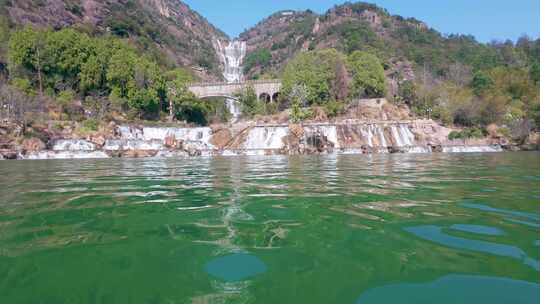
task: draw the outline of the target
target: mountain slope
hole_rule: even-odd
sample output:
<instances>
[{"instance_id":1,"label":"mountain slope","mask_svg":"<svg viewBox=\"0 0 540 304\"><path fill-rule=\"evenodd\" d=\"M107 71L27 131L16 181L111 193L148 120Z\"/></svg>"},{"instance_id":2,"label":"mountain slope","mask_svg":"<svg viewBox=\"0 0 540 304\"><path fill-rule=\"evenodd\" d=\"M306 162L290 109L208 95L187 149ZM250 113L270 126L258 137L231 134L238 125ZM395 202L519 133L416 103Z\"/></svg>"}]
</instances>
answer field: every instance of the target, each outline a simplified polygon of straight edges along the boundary
<instances>
[{"instance_id":1,"label":"mountain slope","mask_svg":"<svg viewBox=\"0 0 540 304\"><path fill-rule=\"evenodd\" d=\"M179 0L7 0L3 0L5 4L5 11L12 25L30 24L40 27L62 28L68 26L77 26L83 30L98 34L110 34L129 39L140 48L168 66L179 65L191 67L204 79L220 79L219 60L212 45L213 38L227 39L226 35L212 25L204 18Z\"/></svg>"},{"instance_id":2,"label":"mountain slope","mask_svg":"<svg viewBox=\"0 0 540 304\"><path fill-rule=\"evenodd\" d=\"M246 73L251 77L278 70L298 52L314 49L335 48L347 54L359 49L377 54L385 62L388 74L397 74L406 79L414 78L413 68L425 67L436 75L443 76L449 72L449 68L454 62L480 68L494 64L499 58L495 49L475 41L473 37L453 35L446 37L419 21L391 15L385 10L374 5L361 3L347 3L333 8L321 15L308 11L303 12L283 11L270 16L252 28L241 34L240 39L247 41L248 51Z\"/></svg>"}]
</instances>

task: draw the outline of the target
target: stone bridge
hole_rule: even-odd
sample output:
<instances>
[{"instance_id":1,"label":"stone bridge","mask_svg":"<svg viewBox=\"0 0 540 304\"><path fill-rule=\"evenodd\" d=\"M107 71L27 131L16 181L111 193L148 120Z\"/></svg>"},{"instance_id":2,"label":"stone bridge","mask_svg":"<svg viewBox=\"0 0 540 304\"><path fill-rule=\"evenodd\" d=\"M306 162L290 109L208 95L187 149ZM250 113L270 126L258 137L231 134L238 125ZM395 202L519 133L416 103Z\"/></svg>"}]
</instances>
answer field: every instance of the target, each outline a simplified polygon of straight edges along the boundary
<instances>
[{"instance_id":1,"label":"stone bridge","mask_svg":"<svg viewBox=\"0 0 540 304\"><path fill-rule=\"evenodd\" d=\"M260 100L267 102L272 102L277 101L279 95L282 87L281 80L259 80L255 81L249 81L238 83L228 83L224 82L208 83L194 83L188 86L189 90L199 98L222 97L236 99L238 98L234 96L248 87L253 87L258 98Z\"/></svg>"}]
</instances>

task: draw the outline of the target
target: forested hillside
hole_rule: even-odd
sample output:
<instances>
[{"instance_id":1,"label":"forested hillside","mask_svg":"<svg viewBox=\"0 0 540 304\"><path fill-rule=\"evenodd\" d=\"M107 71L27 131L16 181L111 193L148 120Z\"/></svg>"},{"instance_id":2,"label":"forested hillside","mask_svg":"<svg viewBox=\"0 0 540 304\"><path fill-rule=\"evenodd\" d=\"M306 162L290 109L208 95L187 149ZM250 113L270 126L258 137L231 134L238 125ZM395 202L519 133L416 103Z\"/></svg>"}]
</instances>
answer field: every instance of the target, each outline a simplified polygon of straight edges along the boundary
<instances>
[{"instance_id":1,"label":"forested hillside","mask_svg":"<svg viewBox=\"0 0 540 304\"><path fill-rule=\"evenodd\" d=\"M194 67L201 77L209 79L216 79L220 78L219 61L212 46L212 38L227 39L226 35L212 25L205 19L182 2L178 0L109 0L105 1L95 0L1 0L2 4L2 18L8 21L11 26L32 25L36 28L48 28L56 30L68 27L72 27L92 35L109 35L125 39L149 56L161 64L169 67L176 66Z\"/></svg>"},{"instance_id":2,"label":"forested hillside","mask_svg":"<svg viewBox=\"0 0 540 304\"><path fill-rule=\"evenodd\" d=\"M398 103L408 103L417 115L433 117L445 123L478 128L483 128L492 123L509 125L518 124L527 130L533 126L531 119L539 120L540 104L540 39L534 40L524 36L516 42L508 41L485 44L477 42L474 37L461 35L444 35L420 21L391 15L384 9L371 4L359 2L336 6L321 16L310 11L299 12L285 11L274 14L240 36L247 41L248 49L245 71L250 78L264 78L283 77L288 80L294 69L286 67L297 64L294 59L326 49L336 49L342 59L356 52L371 54L381 62L384 68L386 90L380 92L379 97L386 96ZM303 79L308 88L322 88L317 82L326 77L323 96L331 96L326 101L338 98L345 104L350 99L373 96L370 92L358 94L353 91L337 96L333 93L339 83L334 81L340 77L334 66L322 71L320 65L311 69L308 74L322 76ZM323 102L315 98L309 102ZM349 71L348 78L354 77Z\"/></svg>"}]
</instances>

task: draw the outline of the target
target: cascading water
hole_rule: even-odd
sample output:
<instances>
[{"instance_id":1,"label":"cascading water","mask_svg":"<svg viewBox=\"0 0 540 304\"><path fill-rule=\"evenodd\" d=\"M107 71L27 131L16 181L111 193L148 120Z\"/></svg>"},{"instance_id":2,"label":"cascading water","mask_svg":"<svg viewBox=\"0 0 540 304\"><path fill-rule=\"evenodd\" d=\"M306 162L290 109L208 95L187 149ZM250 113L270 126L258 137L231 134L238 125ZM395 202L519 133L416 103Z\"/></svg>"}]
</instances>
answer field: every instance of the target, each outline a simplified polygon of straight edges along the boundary
<instances>
[{"instance_id":1,"label":"cascading water","mask_svg":"<svg viewBox=\"0 0 540 304\"><path fill-rule=\"evenodd\" d=\"M493 152L500 152L504 149L499 145L468 145L462 142L458 145L451 141L435 142L425 138L425 134L419 133L422 129L413 124L395 122L391 123L337 124L305 124L292 130L290 125L266 125L250 126L241 131L230 134L231 138L221 137L210 128L142 127L136 126L118 126L113 135L103 142L80 139L60 139L49 143L51 149L25 153L24 150L19 158L34 159L68 159L126 157L177 157L223 155L265 155L305 153L350 154L379 153L419 153L442 152L448 153Z\"/></svg>"},{"instance_id":2,"label":"cascading water","mask_svg":"<svg viewBox=\"0 0 540 304\"><path fill-rule=\"evenodd\" d=\"M92 151L96 150L96 146L92 143L85 140L81 140L77 139L75 140L59 140L54 143L53 148L54 151Z\"/></svg>"},{"instance_id":3,"label":"cascading water","mask_svg":"<svg viewBox=\"0 0 540 304\"><path fill-rule=\"evenodd\" d=\"M220 40L216 40L214 46L224 67L223 76L228 83L236 83L244 81L243 74L243 63L246 53L246 42L235 40L224 46ZM233 117L233 120L237 120L241 113L240 104L235 99L229 98L226 102L227 107Z\"/></svg>"},{"instance_id":4,"label":"cascading water","mask_svg":"<svg viewBox=\"0 0 540 304\"><path fill-rule=\"evenodd\" d=\"M251 150L275 150L284 148L284 144L283 139L287 136L289 131L288 127L255 127L250 130L244 145L244 149Z\"/></svg>"}]
</instances>

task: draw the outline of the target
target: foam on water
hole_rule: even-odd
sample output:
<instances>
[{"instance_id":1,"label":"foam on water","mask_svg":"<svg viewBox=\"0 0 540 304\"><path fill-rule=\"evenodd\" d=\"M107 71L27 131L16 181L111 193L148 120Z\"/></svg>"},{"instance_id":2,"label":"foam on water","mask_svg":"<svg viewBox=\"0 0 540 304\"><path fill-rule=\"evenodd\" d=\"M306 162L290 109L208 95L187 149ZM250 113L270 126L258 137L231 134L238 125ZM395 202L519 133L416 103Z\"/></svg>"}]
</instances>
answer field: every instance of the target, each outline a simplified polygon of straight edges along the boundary
<instances>
[{"instance_id":1,"label":"foam on water","mask_svg":"<svg viewBox=\"0 0 540 304\"><path fill-rule=\"evenodd\" d=\"M71 140L67 139L65 140L57 140L53 145L53 150L56 151L92 151L96 150L96 145L88 141L84 140Z\"/></svg>"},{"instance_id":2,"label":"foam on water","mask_svg":"<svg viewBox=\"0 0 540 304\"><path fill-rule=\"evenodd\" d=\"M447 146L443 147L443 152L446 153L482 153L497 152L501 152L503 151L502 147L497 145L492 145L494 146Z\"/></svg>"},{"instance_id":3,"label":"foam on water","mask_svg":"<svg viewBox=\"0 0 540 304\"><path fill-rule=\"evenodd\" d=\"M289 133L289 129L286 127L253 127L249 132L245 142L243 148L247 150L268 150L275 149L275 150L284 148L285 144L283 140Z\"/></svg>"}]
</instances>

